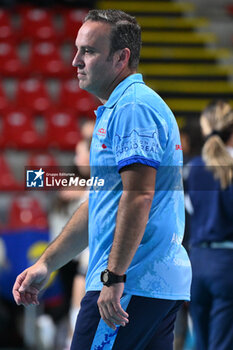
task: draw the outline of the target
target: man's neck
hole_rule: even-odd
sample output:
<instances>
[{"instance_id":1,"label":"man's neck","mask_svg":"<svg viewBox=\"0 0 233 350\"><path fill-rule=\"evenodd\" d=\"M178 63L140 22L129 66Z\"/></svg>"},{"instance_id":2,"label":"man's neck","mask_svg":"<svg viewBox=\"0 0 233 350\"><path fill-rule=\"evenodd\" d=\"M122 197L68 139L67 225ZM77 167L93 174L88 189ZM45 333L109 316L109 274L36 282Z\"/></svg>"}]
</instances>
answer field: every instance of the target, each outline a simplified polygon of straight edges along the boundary
<instances>
[{"instance_id":1,"label":"man's neck","mask_svg":"<svg viewBox=\"0 0 233 350\"><path fill-rule=\"evenodd\" d=\"M110 86L106 89L105 93L101 96L97 96L100 101L104 104L106 103L114 89L125 79L129 76L136 73L136 71L128 70L127 71L121 72L116 77L112 82Z\"/></svg>"}]
</instances>

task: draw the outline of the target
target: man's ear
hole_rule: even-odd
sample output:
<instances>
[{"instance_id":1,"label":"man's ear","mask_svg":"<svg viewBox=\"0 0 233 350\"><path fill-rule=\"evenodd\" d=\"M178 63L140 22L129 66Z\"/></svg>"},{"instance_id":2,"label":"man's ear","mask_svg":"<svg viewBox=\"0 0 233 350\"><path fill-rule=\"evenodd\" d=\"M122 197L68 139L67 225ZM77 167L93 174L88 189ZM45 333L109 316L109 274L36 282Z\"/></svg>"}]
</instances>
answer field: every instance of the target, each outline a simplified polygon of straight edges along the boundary
<instances>
[{"instance_id":1,"label":"man's ear","mask_svg":"<svg viewBox=\"0 0 233 350\"><path fill-rule=\"evenodd\" d=\"M130 55L131 53L129 48L123 48L125 49L118 50L117 53L117 60L116 65L120 68L125 68L123 67L128 66L129 58L130 60Z\"/></svg>"}]
</instances>

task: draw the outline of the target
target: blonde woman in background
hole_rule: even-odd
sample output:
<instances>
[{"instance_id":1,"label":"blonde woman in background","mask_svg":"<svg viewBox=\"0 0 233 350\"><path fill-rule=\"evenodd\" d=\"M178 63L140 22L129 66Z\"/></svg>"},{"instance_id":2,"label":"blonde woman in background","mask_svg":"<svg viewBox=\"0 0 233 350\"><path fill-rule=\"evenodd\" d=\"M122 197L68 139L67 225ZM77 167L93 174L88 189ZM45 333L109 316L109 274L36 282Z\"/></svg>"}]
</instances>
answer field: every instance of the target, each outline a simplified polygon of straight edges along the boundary
<instances>
[{"instance_id":1,"label":"blonde woman in background","mask_svg":"<svg viewBox=\"0 0 233 350\"><path fill-rule=\"evenodd\" d=\"M233 349L233 276L232 272L233 260L233 136L233 112L227 102L219 100L208 105L201 115L200 122L202 131L205 141L202 151L202 156L194 158L190 163L190 171L187 182L188 192L191 202L190 237L190 255L193 271L193 278L191 296L191 312L196 340L196 349L201 350L228 350Z\"/></svg>"}]
</instances>

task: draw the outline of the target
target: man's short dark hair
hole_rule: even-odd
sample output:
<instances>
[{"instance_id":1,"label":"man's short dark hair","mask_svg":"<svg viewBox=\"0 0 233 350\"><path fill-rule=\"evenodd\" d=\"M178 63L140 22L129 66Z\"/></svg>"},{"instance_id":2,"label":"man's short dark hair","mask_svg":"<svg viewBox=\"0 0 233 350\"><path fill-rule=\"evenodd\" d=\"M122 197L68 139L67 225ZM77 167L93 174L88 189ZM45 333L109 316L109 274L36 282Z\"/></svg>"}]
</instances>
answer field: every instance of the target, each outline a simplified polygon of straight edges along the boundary
<instances>
[{"instance_id":1,"label":"man's short dark hair","mask_svg":"<svg viewBox=\"0 0 233 350\"><path fill-rule=\"evenodd\" d=\"M129 15L122 11L118 10L91 10L85 18L84 22L88 21L88 20L100 22L104 22L110 24L112 28L110 40L110 56L115 52L120 49L129 48L130 50L129 67L133 69L137 68L139 63L141 43L141 29L135 18L135 17Z\"/></svg>"}]
</instances>

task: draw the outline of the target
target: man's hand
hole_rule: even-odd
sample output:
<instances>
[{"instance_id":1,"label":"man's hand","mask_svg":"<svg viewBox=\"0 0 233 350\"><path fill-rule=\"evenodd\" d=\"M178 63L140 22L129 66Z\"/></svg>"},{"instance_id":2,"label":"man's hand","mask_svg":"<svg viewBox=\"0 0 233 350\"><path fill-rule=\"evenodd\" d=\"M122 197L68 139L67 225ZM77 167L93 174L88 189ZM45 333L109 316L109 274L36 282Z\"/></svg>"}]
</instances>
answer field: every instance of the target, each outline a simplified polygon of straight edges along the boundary
<instances>
[{"instance_id":1,"label":"man's hand","mask_svg":"<svg viewBox=\"0 0 233 350\"><path fill-rule=\"evenodd\" d=\"M110 286L111 287L103 286L103 287L98 300L98 305L101 317L105 322L108 326L114 330L116 330L116 324L119 325L125 326L125 324L129 322L128 318L129 316L122 308L120 303L120 299L123 293L124 287L124 283L117 283Z\"/></svg>"},{"instance_id":2,"label":"man's hand","mask_svg":"<svg viewBox=\"0 0 233 350\"><path fill-rule=\"evenodd\" d=\"M50 274L45 264L41 263L36 263L36 264L25 270L18 276L13 287L12 291L15 301L18 305L22 305L26 306L31 305L39 305L38 296L39 292L49 279Z\"/></svg>"}]
</instances>

